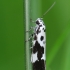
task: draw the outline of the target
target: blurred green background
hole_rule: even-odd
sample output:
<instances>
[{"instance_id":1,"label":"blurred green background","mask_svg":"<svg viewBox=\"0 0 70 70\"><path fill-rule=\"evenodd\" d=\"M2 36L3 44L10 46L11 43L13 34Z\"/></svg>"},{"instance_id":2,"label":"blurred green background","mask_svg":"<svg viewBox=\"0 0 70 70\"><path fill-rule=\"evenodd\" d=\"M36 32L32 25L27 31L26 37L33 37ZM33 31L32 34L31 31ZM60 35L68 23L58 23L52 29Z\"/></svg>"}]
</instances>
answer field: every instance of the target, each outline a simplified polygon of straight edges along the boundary
<instances>
[{"instance_id":1,"label":"blurred green background","mask_svg":"<svg viewBox=\"0 0 70 70\"><path fill-rule=\"evenodd\" d=\"M27 1L30 3L30 14L29 14L32 19L35 20L39 17L41 17L44 12L55 2L56 2L55 6L45 15L43 20L44 20L46 27L46 38L47 36L46 41L47 39L46 44L47 44L46 47L47 47L46 50L46 62L47 70L70 70L70 0L55 0L57 1L51 0L52 1L48 0L31 0ZM25 41L24 43L25 39L25 16L24 18L25 14L25 7L24 3L25 4L24 0L1 0L0 3L0 70L26 70L25 67L26 67L25 64ZM35 24L30 24L30 26L33 25Z\"/></svg>"}]
</instances>

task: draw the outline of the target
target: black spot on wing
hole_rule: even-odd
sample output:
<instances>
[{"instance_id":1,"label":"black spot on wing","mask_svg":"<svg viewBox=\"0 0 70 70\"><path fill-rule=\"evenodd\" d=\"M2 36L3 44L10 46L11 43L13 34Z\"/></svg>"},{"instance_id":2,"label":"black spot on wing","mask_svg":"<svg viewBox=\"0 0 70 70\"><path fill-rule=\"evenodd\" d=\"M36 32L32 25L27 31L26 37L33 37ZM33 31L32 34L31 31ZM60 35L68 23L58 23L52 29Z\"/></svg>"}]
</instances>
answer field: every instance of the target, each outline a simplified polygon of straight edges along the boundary
<instances>
[{"instance_id":1,"label":"black spot on wing","mask_svg":"<svg viewBox=\"0 0 70 70\"><path fill-rule=\"evenodd\" d=\"M39 25L39 27L42 27L42 25Z\"/></svg>"},{"instance_id":2,"label":"black spot on wing","mask_svg":"<svg viewBox=\"0 0 70 70\"><path fill-rule=\"evenodd\" d=\"M33 48L33 53L36 54L34 53L38 52L37 55L38 60L41 60L42 56L44 53L44 48L45 47L41 46L40 45L37 40Z\"/></svg>"},{"instance_id":3,"label":"black spot on wing","mask_svg":"<svg viewBox=\"0 0 70 70\"><path fill-rule=\"evenodd\" d=\"M44 29L44 32L46 32L46 29Z\"/></svg>"},{"instance_id":4,"label":"black spot on wing","mask_svg":"<svg viewBox=\"0 0 70 70\"><path fill-rule=\"evenodd\" d=\"M41 47L41 53L44 54L44 47Z\"/></svg>"},{"instance_id":5,"label":"black spot on wing","mask_svg":"<svg viewBox=\"0 0 70 70\"><path fill-rule=\"evenodd\" d=\"M38 50L38 55L37 53L38 60L41 60L42 56L44 53L44 48L42 47L41 46Z\"/></svg>"},{"instance_id":6,"label":"black spot on wing","mask_svg":"<svg viewBox=\"0 0 70 70\"><path fill-rule=\"evenodd\" d=\"M40 27L39 27L36 32L38 34L41 32Z\"/></svg>"},{"instance_id":7,"label":"black spot on wing","mask_svg":"<svg viewBox=\"0 0 70 70\"><path fill-rule=\"evenodd\" d=\"M44 31L44 28L43 29Z\"/></svg>"},{"instance_id":8,"label":"black spot on wing","mask_svg":"<svg viewBox=\"0 0 70 70\"><path fill-rule=\"evenodd\" d=\"M40 40L42 41L44 38L44 36L41 36Z\"/></svg>"},{"instance_id":9,"label":"black spot on wing","mask_svg":"<svg viewBox=\"0 0 70 70\"><path fill-rule=\"evenodd\" d=\"M33 53L36 53L41 46L40 45L38 42L39 41L36 41L34 46L33 49Z\"/></svg>"},{"instance_id":10,"label":"black spot on wing","mask_svg":"<svg viewBox=\"0 0 70 70\"><path fill-rule=\"evenodd\" d=\"M39 61L37 61L34 63L33 64L33 70L45 70L45 61L43 60Z\"/></svg>"},{"instance_id":11,"label":"black spot on wing","mask_svg":"<svg viewBox=\"0 0 70 70\"><path fill-rule=\"evenodd\" d=\"M44 44L47 42L43 41L43 45Z\"/></svg>"},{"instance_id":12,"label":"black spot on wing","mask_svg":"<svg viewBox=\"0 0 70 70\"><path fill-rule=\"evenodd\" d=\"M43 28L44 32L46 32L46 29Z\"/></svg>"},{"instance_id":13,"label":"black spot on wing","mask_svg":"<svg viewBox=\"0 0 70 70\"><path fill-rule=\"evenodd\" d=\"M39 21L35 21L37 22L35 23L39 25L40 24Z\"/></svg>"},{"instance_id":14,"label":"black spot on wing","mask_svg":"<svg viewBox=\"0 0 70 70\"><path fill-rule=\"evenodd\" d=\"M34 39L35 40L37 40L37 36L35 34Z\"/></svg>"}]
</instances>

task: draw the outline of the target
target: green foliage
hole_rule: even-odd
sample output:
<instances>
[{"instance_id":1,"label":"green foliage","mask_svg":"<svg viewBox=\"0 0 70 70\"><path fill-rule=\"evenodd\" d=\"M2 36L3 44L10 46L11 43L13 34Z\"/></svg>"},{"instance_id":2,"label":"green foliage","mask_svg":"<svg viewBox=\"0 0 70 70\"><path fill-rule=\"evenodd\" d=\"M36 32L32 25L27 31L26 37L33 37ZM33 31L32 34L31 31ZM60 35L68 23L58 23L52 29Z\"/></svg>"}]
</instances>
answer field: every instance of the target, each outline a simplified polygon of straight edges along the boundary
<instances>
[{"instance_id":1,"label":"green foliage","mask_svg":"<svg viewBox=\"0 0 70 70\"><path fill-rule=\"evenodd\" d=\"M27 14L28 20L26 19L25 15L26 17L26 12L25 8L26 10L26 5L24 1L22 0L11 0L13 1L7 0L1 0L0 3L0 70L25 70L26 67L27 69L26 62L26 58L24 57L28 56L24 53L26 52L25 48L26 48L25 44L24 40L25 42L25 27L26 21L28 21L29 23L29 25L28 29L30 26L34 26L36 24L29 22L30 18L31 18L35 21L38 17L41 17L44 12L55 2L56 2L55 6L43 17L45 19L43 19L46 26L46 41L47 39L46 44L47 44L46 47L46 60L47 60L46 62L47 70L70 70L70 0L55 0L57 1L51 0L52 1L48 0L49 1L45 0L30 0L28 1L29 5L28 4L28 9L29 17Z\"/></svg>"}]
</instances>

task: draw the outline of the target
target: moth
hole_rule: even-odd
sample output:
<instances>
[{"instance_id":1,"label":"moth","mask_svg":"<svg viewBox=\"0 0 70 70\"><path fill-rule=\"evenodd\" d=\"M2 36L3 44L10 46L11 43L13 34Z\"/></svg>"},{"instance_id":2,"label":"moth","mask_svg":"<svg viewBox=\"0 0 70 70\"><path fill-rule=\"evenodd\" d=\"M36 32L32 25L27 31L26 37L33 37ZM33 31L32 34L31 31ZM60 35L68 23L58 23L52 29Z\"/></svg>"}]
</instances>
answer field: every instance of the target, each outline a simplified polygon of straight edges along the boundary
<instances>
[{"instance_id":1,"label":"moth","mask_svg":"<svg viewBox=\"0 0 70 70\"><path fill-rule=\"evenodd\" d=\"M31 37L25 42L30 41L31 38L33 38L32 43L32 48L31 46L32 51L31 56L32 70L46 70L46 28L45 24L43 20L43 16L46 15L47 12L51 10L50 9L54 6L55 2L54 2L50 8L45 12L41 18L37 18L36 21L31 21L36 24L35 27L31 27L29 31L26 32L28 32L32 29L34 29L34 32L31 36Z\"/></svg>"}]
</instances>

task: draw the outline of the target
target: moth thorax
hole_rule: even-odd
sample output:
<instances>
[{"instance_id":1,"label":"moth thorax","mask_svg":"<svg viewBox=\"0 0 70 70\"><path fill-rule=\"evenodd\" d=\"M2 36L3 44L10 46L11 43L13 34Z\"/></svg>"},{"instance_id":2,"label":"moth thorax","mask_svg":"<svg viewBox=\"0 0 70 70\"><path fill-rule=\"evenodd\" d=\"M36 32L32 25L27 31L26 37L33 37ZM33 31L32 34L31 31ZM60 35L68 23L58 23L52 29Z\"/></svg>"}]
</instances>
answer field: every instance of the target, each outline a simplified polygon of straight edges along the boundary
<instances>
[{"instance_id":1,"label":"moth thorax","mask_svg":"<svg viewBox=\"0 0 70 70\"><path fill-rule=\"evenodd\" d=\"M41 18L39 18L36 20L36 24L39 25L43 22Z\"/></svg>"}]
</instances>

